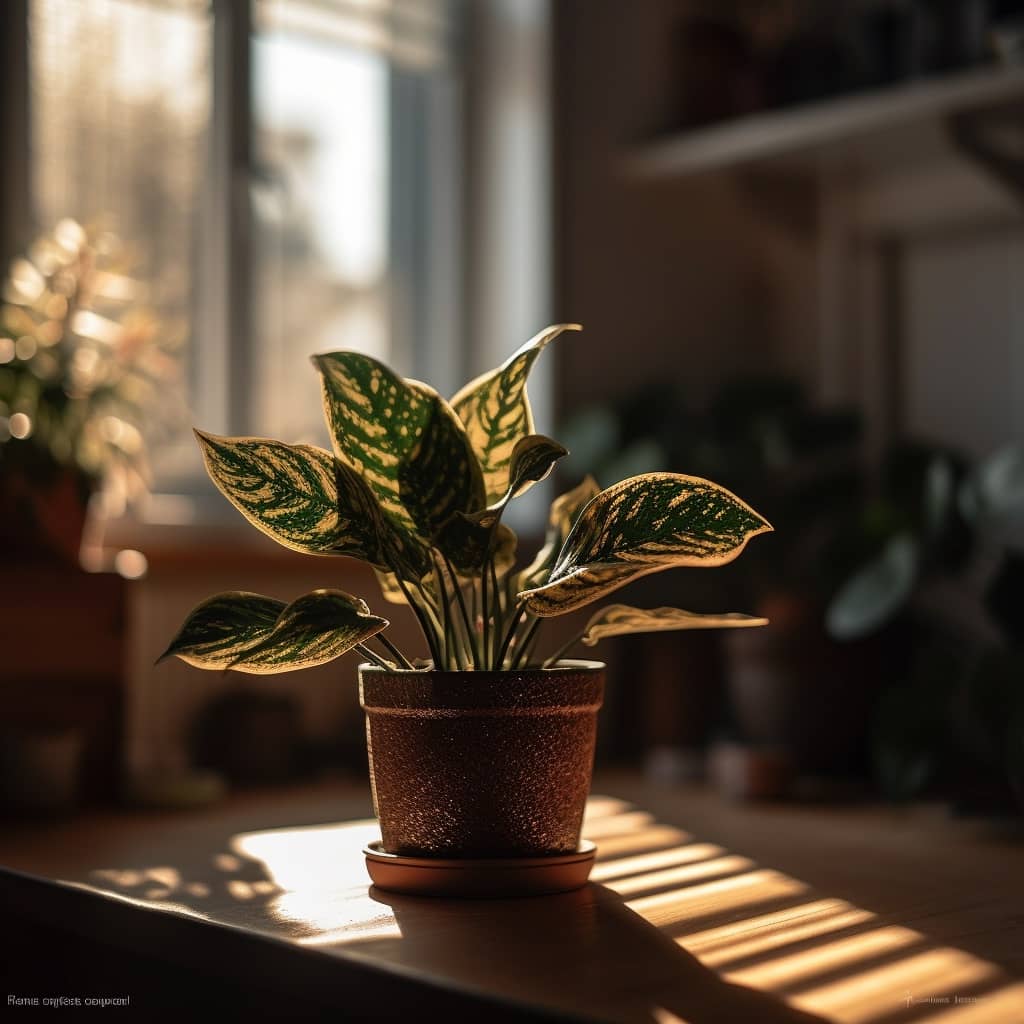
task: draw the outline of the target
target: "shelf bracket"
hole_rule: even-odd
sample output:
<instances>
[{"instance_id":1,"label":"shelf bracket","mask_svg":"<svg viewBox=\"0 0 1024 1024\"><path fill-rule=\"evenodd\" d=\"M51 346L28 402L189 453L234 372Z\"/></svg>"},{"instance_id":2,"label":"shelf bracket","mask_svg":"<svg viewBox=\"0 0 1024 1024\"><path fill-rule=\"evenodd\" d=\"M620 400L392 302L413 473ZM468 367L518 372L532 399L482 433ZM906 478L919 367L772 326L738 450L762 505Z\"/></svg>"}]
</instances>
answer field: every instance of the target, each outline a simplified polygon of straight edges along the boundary
<instances>
[{"instance_id":1,"label":"shelf bracket","mask_svg":"<svg viewBox=\"0 0 1024 1024\"><path fill-rule=\"evenodd\" d=\"M1024 202L1024 106L1017 102L1010 106L952 114L945 119L945 127L949 138L957 150L978 165L994 179L1010 190L1017 200Z\"/></svg>"}]
</instances>

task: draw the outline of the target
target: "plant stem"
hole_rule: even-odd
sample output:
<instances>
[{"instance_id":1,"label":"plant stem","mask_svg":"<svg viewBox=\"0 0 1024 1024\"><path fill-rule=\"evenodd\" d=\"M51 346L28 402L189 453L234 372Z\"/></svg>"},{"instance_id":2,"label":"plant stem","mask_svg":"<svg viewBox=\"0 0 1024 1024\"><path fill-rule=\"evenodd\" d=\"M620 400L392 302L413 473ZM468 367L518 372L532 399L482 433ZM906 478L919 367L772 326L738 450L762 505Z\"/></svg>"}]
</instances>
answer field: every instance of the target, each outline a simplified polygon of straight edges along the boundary
<instances>
[{"instance_id":1,"label":"plant stem","mask_svg":"<svg viewBox=\"0 0 1024 1024\"><path fill-rule=\"evenodd\" d=\"M482 669L492 667L492 656L493 652L492 633L489 616L487 559L482 567L480 582L481 586L482 645L483 653Z\"/></svg>"},{"instance_id":2,"label":"plant stem","mask_svg":"<svg viewBox=\"0 0 1024 1024\"><path fill-rule=\"evenodd\" d=\"M400 574L396 571L395 576L397 582L405 597L408 604L416 616L427 643L432 660L435 668L440 668L440 653L436 638L436 634L428 620L425 613L416 602Z\"/></svg>"},{"instance_id":3,"label":"plant stem","mask_svg":"<svg viewBox=\"0 0 1024 1024\"><path fill-rule=\"evenodd\" d=\"M542 666L544 668L548 668L554 665L574 646L582 640L585 630L581 630L564 644L553 654L545 660Z\"/></svg>"},{"instance_id":4,"label":"plant stem","mask_svg":"<svg viewBox=\"0 0 1024 1024\"><path fill-rule=\"evenodd\" d=\"M379 655L361 643L354 645L354 649L374 664L379 667L386 669L392 669L391 665Z\"/></svg>"},{"instance_id":5,"label":"plant stem","mask_svg":"<svg viewBox=\"0 0 1024 1024\"><path fill-rule=\"evenodd\" d=\"M466 633L466 642L475 667L481 665L481 658L475 635L474 625L470 617L456 572L449 558L445 553L441 553L452 583L460 610Z\"/></svg>"},{"instance_id":6,"label":"plant stem","mask_svg":"<svg viewBox=\"0 0 1024 1024\"><path fill-rule=\"evenodd\" d=\"M511 669L518 669L524 661L524 658L528 660L537 631L542 621L542 617L535 617L519 645L511 664Z\"/></svg>"},{"instance_id":7,"label":"plant stem","mask_svg":"<svg viewBox=\"0 0 1024 1024\"><path fill-rule=\"evenodd\" d=\"M413 665L407 658L383 633L378 633L377 638L381 643L397 660L402 667L409 670L413 669Z\"/></svg>"},{"instance_id":8,"label":"plant stem","mask_svg":"<svg viewBox=\"0 0 1024 1024\"><path fill-rule=\"evenodd\" d=\"M501 667L497 660L497 651L501 632L503 612L501 602L496 568L492 557L489 557L487 565L489 579L492 585L492 610L494 625L491 635L491 648L489 654L491 661L491 667L496 669ZM483 583L485 590L489 581L485 579Z\"/></svg>"},{"instance_id":9,"label":"plant stem","mask_svg":"<svg viewBox=\"0 0 1024 1024\"><path fill-rule=\"evenodd\" d=\"M522 618L526 611L526 606L524 602L517 606L506 633L499 653L492 667L496 670L500 670L504 661L506 653L511 645L515 632Z\"/></svg>"},{"instance_id":10,"label":"plant stem","mask_svg":"<svg viewBox=\"0 0 1024 1024\"><path fill-rule=\"evenodd\" d=\"M438 600L442 607L444 622L445 650L445 669L450 671L453 665L462 671L465 667L462 656L461 645L458 639L445 579L435 550L431 548L431 556L434 566L434 575Z\"/></svg>"}]
</instances>

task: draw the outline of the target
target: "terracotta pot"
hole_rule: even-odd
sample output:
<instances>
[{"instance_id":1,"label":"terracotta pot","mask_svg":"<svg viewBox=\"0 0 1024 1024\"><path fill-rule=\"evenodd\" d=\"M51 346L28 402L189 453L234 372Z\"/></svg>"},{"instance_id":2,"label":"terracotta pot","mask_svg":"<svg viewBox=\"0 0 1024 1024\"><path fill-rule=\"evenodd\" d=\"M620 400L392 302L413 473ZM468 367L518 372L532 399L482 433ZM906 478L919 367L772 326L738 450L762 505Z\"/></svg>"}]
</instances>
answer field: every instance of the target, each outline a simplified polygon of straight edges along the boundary
<instances>
[{"instance_id":1,"label":"terracotta pot","mask_svg":"<svg viewBox=\"0 0 1024 1024\"><path fill-rule=\"evenodd\" d=\"M577 849L592 773L599 710L604 693L604 664L571 661L549 670L454 672L390 671L367 665L360 666L360 701L366 715L371 784L385 852L405 856L456 858L527 857L571 853Z\"/></svg>"}]
</instances>

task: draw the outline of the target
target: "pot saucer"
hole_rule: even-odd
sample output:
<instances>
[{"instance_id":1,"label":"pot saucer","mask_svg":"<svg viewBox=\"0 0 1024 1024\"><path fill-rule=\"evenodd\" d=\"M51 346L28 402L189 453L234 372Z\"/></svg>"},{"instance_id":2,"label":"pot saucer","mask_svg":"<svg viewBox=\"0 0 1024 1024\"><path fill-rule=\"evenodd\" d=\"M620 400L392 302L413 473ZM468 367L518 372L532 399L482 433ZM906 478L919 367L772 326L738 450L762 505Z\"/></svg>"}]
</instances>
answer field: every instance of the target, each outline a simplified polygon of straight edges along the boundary
<instances>
[{"instance_id":1,"label":"pot saucer","mask_svg":"<svg viewBox=\"0 0 1024 1024\"><path fill-rule=\"evenodd\" d=\"M582 840L576 851L568 854L521 858L446 859L402 856L385 852L379 840L364 846L367 870L374 884L380 889L412 895L472 898L507 898L558 893L578 889L587 883L597 849L593 842Z\"/></svg>"}]
</instances>

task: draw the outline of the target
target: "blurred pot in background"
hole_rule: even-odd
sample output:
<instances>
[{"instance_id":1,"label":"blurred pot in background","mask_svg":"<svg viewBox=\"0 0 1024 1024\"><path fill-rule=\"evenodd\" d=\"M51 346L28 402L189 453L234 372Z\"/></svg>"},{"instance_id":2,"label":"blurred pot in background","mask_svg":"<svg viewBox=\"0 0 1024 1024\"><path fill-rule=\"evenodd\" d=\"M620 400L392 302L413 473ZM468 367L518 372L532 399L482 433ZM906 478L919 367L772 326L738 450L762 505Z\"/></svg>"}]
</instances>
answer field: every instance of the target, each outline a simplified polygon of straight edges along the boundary
<instances>
[{"instance_id":1,"label":"blurred pot in background","mask_svg":"<svg viewBox=\"0 0 1024 1024\"><path fill-rule=\"evenodd\" d=\"M42 815L64 812L74 807L79 793L80 769L83 740L81 731L72 727L54 725L48 728L39 727L5 732L0 738L0 807L16 813Z\"/></svg>"},{"instance_id":2,"label":"blurred pot in background","mask_svg":"<svg viewBox=\"0 0 1024 1024\"><path fill-rule=\"evenodd\" d=\"M770 619L771 627L753 635L725 637L728 691L735 724L741 741L788 751L797 773L865 776L867 767L867 738L874 707L886 682L887 638L878 637L850 646L839 644L822 629L824 606L811 598L792 592L765 596L757 607L758 613Z\"/></svg>"}]
</instances>

